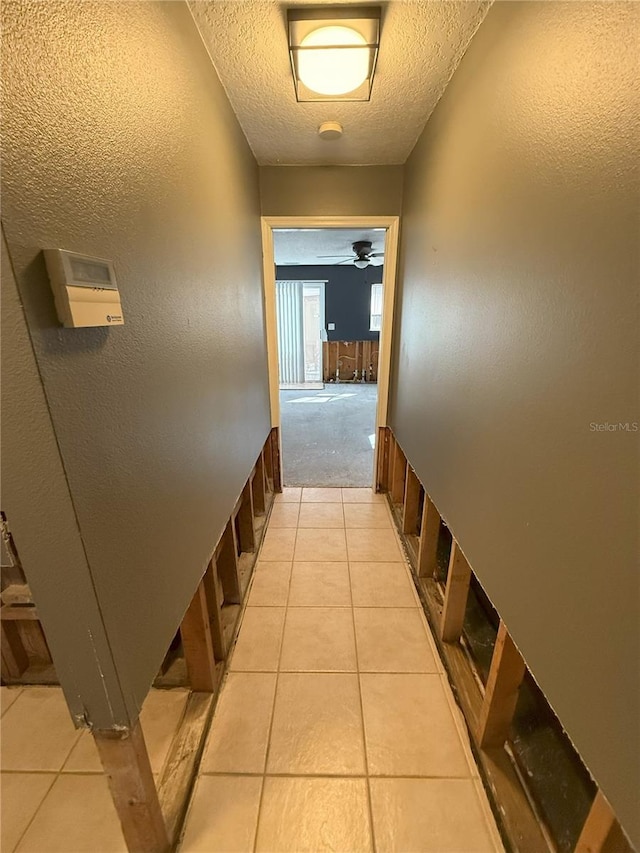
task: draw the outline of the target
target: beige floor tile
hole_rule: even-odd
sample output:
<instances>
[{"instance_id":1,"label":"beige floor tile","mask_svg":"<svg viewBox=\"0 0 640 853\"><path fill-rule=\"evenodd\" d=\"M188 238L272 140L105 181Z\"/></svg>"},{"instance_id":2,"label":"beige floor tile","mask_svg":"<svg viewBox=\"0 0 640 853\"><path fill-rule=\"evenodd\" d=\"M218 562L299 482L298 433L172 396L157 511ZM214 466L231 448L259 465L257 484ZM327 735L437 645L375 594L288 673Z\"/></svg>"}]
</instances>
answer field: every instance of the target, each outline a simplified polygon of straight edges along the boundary
<instances>
[{"instance_id":1,"label":"beige floor tile","mask_svg":"<svg viewBox=\"0 0 640 853\"><path fill-rule=\"evenodd\" d=\"M350 580L348 562L294 562L293 567L288 606L351 606Z\"/></svg>"},{"instance_id":2,"label":"beige floor tile","mask_svg":"<svg viewBox=\"0 0 640 853\"><path fill-rule=\"evenodd\" d=\"M377 852L410 851L414 853L493 853L494 848L472 780L460 779L371 779L372 811Z\"/></svg>"},{"instance_id":3,"label":"beige floor tile","mask_svg":"<svg viewBox=\"0 0 640 853\"><path fill-rule=\"evenodd\" d=\"M262 785L262 777L236 776L203 776L198 779L188 815L180 853L249 853L253 852Z\"/></svg>"},{"instance_id":4,"label":"beige floor tile","mask_svg":"<svg viewBox=\"0 0 640 853\"><path fill-rule=\"evenodd\" d=\"M416 672L435 673L439 671L417 607L414 611L406 608L355 608L354 612L359 671L364 672Z\"/></svg>"},{"instance_id":5,"label":"beige floor tile","mask_svg":"<svg viewBox=\"0 0 640 853\"><path fill-rule=\"evenodd\" d=\"M385 562L402 561L403 557L398 544L393 529L347 529L346 531L349 560L363 562L369 561L378 562Z\"/></svg>"},{"instance_id":6,"label":"beige floor tile","mask_svg":"<svg viewBox=\"0 0 640 853\"><path fill-rule=\"evenodd\" d=\"M160 774L162 770L174 738L178 730L185 708L189 694L189 690L183 689L161 690L152 689L146 697L140 716L140 721L149 755L153 773Z\"/></svg>"},{"instance_id":7,"label":"beige floor tile","mask_svg":"<svg viewBox=\"0 0 640 853\"><path fill-rule=\"evenodd\" d=\"M33 821L25 833L17 849L22 853L94 853L98 850L110 853L127 853L127 849L108 787L106 775L70 775L59 776L44 800Z\"/></svg>"},{"instance_id":8,"label":"beige floor tile","mask_svg":"<svg viewBox=\"0 0 640 853\"><path fill-rule=\"evenodd\" d=\"M343 508L341 503L302 503L301 506L298 524L299 528L344 528L345 524L344 519Z\"/></svg>"},{"instance_id":9,"label":"beige floor tile","mask_svg":"<svg viewBox=\"0 0 640 853\"><path fill-rule=\"evenodd\" d=\"M403 563L350 562L349 567L353 601L354 607L418 607L413 591L412 585Z\"/></svg>"},{"instance_id":10,"label":"beige floor tile","mask_svg":"<svg viewBox=\"0 0 640 853\"><path fill-rule=\"evenodd\" d=\"M344 504L345 527L350 528L379 529L391 529L392 525L388 509L384 504L376 503L365 503L363 504L351 503Z\"/></svg>"},{"instance_id":11,"label":"beige floor tile","mask_svg":"<svg viewBox=\"0 0 640 853\"><path fill-rule=\"evenodd\" d=\"M299 503L301 499L302 489L301 487L284 487L282 493L277 493L275 496L275 503Z\"/></svg>"},{"instance_id":12,"label":"beige floor tile","mask_svg":"<svg viewBox=\"0 0 640 853\"><path fill-rule=\"evenodd\" d=\"M281 502L274 505L269 518L268 524L270 529L285 528L293 528L297 527L300 505L298 501L295 502Z\"/></svg>"},{"instance_id":13,"label":"beige floor tile","mask_svg":"<svg viewBox=\"0 0 640 853\"><path fill-rule=\"evenodd\" d=\"M363 775L365 771L362 725L357 675L330 673L315 674L281 673L279 677L266 772L274 774L282 773L304 775Z\"/></svg>"},{"instance_id":14,"label":"beige floor tile","mask_svg":"<svg viewBox=\"0 0 640 853\"><path fill-rule=\"evenodd\" d=\"M81 734L74 728L68 708L61 689L56 687L33 687L23 689L19 696L2 718L2 770L27 770L56 771L60 769Z\"/></svg>"},{"instance_id":15,"label":"beige floor tile","mask_svg":"<svg viewBox=\"0 0 640 853\"><path fill-rule=\"evenodd\" d=\"M363 674L360 676L369 771L371 775L465 777L471 775L454 720L438 675L418 674Z\"/></svg>"},{"instance_id":16,"label":"beige floor tile","mask_svg":"<svg viewBox=\"0 0 640 853\"><path fill-rule=\"evenodd\" d=\"M382 494L375 493L371 488L342 488L342 497L343 503L379 503L386 504L385 496Z\"/></svg>"},{"instance_id":17,"label":"beige floor tile","mask_svg":"<svg viewBox=\"0 0 640 853\"><path fill-rule=\"evenodd\" d=\"M366 853L372 849L366 779L316 778L282 778L266 777L256 847L262 853L319 853L323 851L339 851L343 853Z\"/></svg>"},{"instance_id":18,"label":"beige floor tile","mask_svg":"<svg viewBox=\"0 0 640 853\"><path fill-rule=\"evenodd\" d=\"M3 773L0 781L1 789L1 825L0 848L4 853L11 853L14 849L52 784L56 778L56 774L24 773Z\"/></svg>"},{"instance_id":19,"label":"beige floor tile","mask_svg":"<svg viewBox=\"0 0 640 853\"><path fill-rule=\"evenodd\" d=\"M303 488L302 495L302 502L335 502L342 503L342 492L340 488Z\"/></svg>"},{"instance_id":20,"label":"beige floor tile","mask_svg":"<svg viewBox=\"0 0 640 853\"><path fill-rule=\"evenodd\" d=\"M19 695L22 690L22 687L2 686L0 689L0 706L2 715L8 710Z\"/></svg>"},{"instance_id":21,"label":"beige floor tile","mask_svg":"<svg viewBox=\"0 0 640 853\"><path fill-rule=\"evenodd\" d=\"M274 561L268 562L261 559L256 564L248 602L248 606L286 606L289 592L289 584L291 572L291 562L283 561Z\"/></svg>"},{"instance_id":22,"label":"beige floor tile","mask_svg":"<svg viewBox=\"0 0 640 853\"><path fill-rule=\"evenodd\" d=\"M140 720L153 774L160 774L183 715L189 693L187 689L158 690L151 689L144 702ZM93 737L90 732L85 730L70 754L63 768L63 772L102 773L102 767Z\"/></svg>"},{"instance_id":23,"label":"beige floor tile","mask_svg":"<svg viewBox=\"0 0 640 853\"><path fill-rule=\"evenodd\" d=\"M215 713L200 769L202 773L263 773L264 769L276 684L276 673L237 673L231 672L226 680Z\"/></svg>"},{"instance_id":24,"label":"beige floor tile","mask_svg":"<svg viewBox=\"0 0 640 853\"><path fill-rule=\"evenodd\" d=\"M273 607L247 607L243 619L237 642L231 658L230 671L277 671L284 623L285 608Z\"/></svg>"},{"instance_id":25,"label":"beige floor tile","mask_svg":"<svg viewBox=\"0 0 640 853\"><path fill-rule=\"evenodd\" d=\"M298 607L289 607L287 611L280 667L281 671L313 672L331 671L355 672L357 668L352 612L350 608Z\"/></svg>"},{"instance_id":26,"label":"beige floor tile","mask_svg":"<svg viewBox=\"0 0 640 853\"><path fill-rule=\"evenodd\" d=\"M263 561L291 561L293 557L294 546L296 538L296 530L289 528L275 528L273 529L267 529L260 552L259 558Z\"/></svg>"},{"instance_id":27,"label":"beige floor tile","mask_svg":"<svg viewBox=\"0 0 640 853\"><path fill-rule=\"evenodd\" d=\"M347 561L347 551L344 529L306 529L298 528L294 557L294 561Z\"/></svg>"}]
</instances>

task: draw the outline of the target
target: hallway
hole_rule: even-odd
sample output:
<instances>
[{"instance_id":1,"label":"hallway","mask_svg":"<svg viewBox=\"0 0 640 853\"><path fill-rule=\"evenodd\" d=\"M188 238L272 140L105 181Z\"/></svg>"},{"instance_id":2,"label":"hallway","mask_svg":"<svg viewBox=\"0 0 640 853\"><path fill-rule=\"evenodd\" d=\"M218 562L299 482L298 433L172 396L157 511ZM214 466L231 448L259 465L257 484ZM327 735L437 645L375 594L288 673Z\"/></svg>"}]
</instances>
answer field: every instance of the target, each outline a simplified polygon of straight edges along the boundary
<instances>
[{"instance_id":1,"label":"hallway","mask_svg":"<svg viewBox=\"0 0 640 853\"><path fill-rule=\"evenodd\" d=\"M289 489L276 498L226 681L222 687L184 831L181 853L223 851L430 851L434 853L474 853L503 850L471 753L464 723L453 698L399 546L385 498L366 489Z\"/></svg>"},{"instance_id":2,"label":"hallway","mask_svg":"<svg viewBox=\"0 0 640 853\"><path fill-rule=\"evenodd\" d=\"M629 853L640 850L640 598L637 593L640 430L638 300L640 3L393 0L374 6L270 0L96 0L6 0L2 5L2 496L0 512L3 849L37 853L170 853L200 850L380 850L470 853L504 848L525 853ZM294 391L304 377L325 388ZM360 79L336 70L351 61Z\"/></svg>"}]
</instances>

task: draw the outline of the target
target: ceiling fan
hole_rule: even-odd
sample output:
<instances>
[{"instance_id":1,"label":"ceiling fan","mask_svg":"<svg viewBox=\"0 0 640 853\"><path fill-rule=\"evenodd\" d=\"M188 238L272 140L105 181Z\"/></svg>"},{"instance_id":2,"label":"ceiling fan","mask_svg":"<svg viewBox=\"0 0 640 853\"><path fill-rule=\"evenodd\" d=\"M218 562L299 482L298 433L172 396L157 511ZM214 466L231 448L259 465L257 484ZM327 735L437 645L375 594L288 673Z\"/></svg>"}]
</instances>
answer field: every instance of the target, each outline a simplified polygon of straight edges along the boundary
<instances>
[{"instance_id":1,"label":"ceiling fan","mask_svg":"<svg viewBox=\"0 0 640 853\"><path fill-rule=\"evenodd\" d=\"M338 262L334 265L340 265L352 262L357 268L364 269L370 265L379 266L384 263L384 252L372 252L372 241L355 241L352 245L354 256L349 255L333 256L317 256L320 258L344 258Z\"/></svg>"}]
</instances>

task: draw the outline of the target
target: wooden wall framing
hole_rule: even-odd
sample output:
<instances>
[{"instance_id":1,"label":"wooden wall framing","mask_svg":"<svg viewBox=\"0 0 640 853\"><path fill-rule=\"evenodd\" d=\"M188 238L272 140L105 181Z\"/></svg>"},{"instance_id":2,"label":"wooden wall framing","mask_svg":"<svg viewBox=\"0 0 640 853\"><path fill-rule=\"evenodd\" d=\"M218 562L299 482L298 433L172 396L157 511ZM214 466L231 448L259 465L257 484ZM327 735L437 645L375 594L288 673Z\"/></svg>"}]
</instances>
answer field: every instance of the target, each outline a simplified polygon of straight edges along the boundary
<instances>
[{"instance_id":1,"label":"wooden wall framing","mask_svg":"<svg viewBox=\"0 0 640 853\"><path fill-rule=\"evenodd\" d=\"M184 616L179 631L191 691L178 733L172 744L163 773L156 787L139 719L129 730L92 731L127 845L131 853L169 853L178 840L228 655L238 629L239 618L275 492L281 491L279 430L273 427L239 497ZM3 656L3 678L8 665L17 676L10 683L18 683L28 664L27 655L16 629L17 623L27 621L37 624L37 612L32 602L25 605L9 602L2 606Z\"/></svg>"},{"instance_id":2,"label":"wooden wall framing","mask_svg":"<svg viewBox=\"0 0 640 853\"><path fill-rule=\"evenodd\" d=\"M452 686L468 726L470 738L500 830L509 850L519 853L554 853L556 849L515 764L509 745L509 736L520 687L527 671L526 664L514 643L504 622L500 623L486 686L483 685L462 639L464 617L473 571L454 536L444 586L436 579L440 532L444 522L424 486L419 480L390 427L381 427L378 436L380 450L376 475L377 490L387 494L392 513L414 572L414 579ZM631 846L604 796L598 791L573 853L633 853Z\"/></svg>"},{"instance_id":3,"label":"wooden wall framing","mask_svg":"<svg viewBox=\"0 0 640 853\"><path fill-rule=\"evenodd\" d=\"M0 518L0 531L3 547L2 552L3 560L0 597L2 604L0 608L1 648L1 670L2 680L5 684L28 683L56 683L56 678L51 656L32 596L21 565L19 556L4 514Z\"/></svg>"},{"instance_id":4,"label":"wooden wall framing","mask_svg":"<svg viewBox=\"0 0 640 853\"><path fill-rule=\"evenodd\" d=\"M379 341L323 341L323 382L350 381L377 382Z\"/></svg>"}]
</instances>

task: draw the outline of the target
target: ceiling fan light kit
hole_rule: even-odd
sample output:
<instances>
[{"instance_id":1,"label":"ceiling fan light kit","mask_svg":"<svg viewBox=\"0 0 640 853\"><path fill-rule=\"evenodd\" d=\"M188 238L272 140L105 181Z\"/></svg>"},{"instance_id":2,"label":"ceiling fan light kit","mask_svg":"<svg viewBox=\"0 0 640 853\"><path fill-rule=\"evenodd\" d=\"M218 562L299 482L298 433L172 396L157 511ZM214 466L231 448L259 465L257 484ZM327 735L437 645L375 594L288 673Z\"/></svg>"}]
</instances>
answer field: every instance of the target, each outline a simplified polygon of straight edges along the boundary
<instances>
[{"instance_id":1,"label":"ceiling fan light kit","mask_svg":"<svg viewBox=\"0 0 640 853\"><path fill-rule=\"evenodd\" d=\"M322 101L366 101L370 100L379 44L381 7L361 7L343 6L314 8L306 7L297 7L287 10L289 52L297 102Z\"/></svg>"},{"instance_id":2,"label":"ceiling fan light kit","mask_svg":"<svg viewBox=\"0 0 640 853\"><path fill-rule=\"evenodd\" d=\"M384 252L372 252L372 242L367 240L353 242L352 249L354 256L319 256L319 259L326 258L330 258L343 257L344 259L337 262L335 265L341 265L347 263L353 263L356 268L365 269L370 265L375 266L381 266L384 262Z\"/></svg>"}]
</instances>

